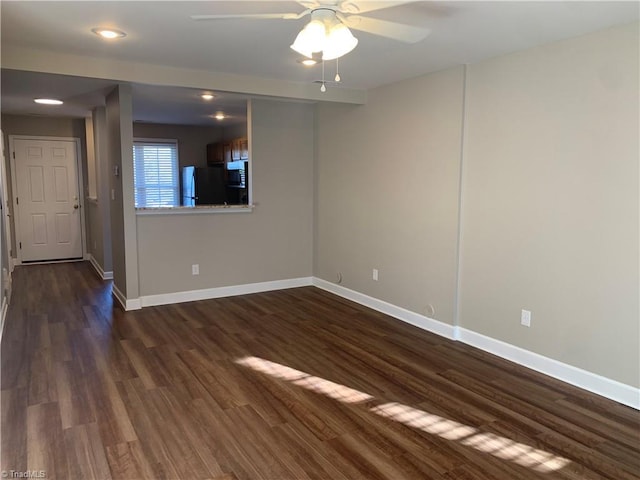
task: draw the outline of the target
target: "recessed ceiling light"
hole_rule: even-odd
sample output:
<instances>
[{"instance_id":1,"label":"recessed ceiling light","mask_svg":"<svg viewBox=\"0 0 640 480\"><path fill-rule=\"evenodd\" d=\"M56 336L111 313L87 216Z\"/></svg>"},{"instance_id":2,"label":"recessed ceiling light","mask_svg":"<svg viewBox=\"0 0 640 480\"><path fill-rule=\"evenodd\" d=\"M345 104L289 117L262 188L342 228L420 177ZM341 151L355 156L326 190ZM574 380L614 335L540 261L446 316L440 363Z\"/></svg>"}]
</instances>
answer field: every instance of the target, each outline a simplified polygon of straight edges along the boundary
<instances>
[{"instance_id":1,"label":"recessed ceiling light","mask_svg":"<svg viewBox=\"0 0 640 480\"><path fill-rule=\"evenodd\" d=\"M48 98L37 98L33 100L35 103L47 105L60 105L64 103L61 100Z\"/></svg>"},{"instance_id":2,"label":"recessed ceiling light","mask_svg":"<svg viewBox=\"0 0 640 480\"><path fill-rule=\"evenodd\" d=\"M116 29L102 28L97 27L90 30L95 34L105 39L111 39L122 38L126 36L126 33Z\"/></svg>"},{"instance_id":3,"label":"recessed ceiling light","mask_svg":"<svg viewBox=\"0 0 640 480\"><path fill-rule=\"evenodd\" d=\"M316 60L306 58L308 59L304 59L298 60L298 63L300 63L306 66L312 66L317 64L318 63Z\"/></svg>"},{"instance_id":4,"label":"recessed ceiling light","mask_svg":"<svg viewBox=\"0 0 640 480\"><path fill-rule=\"evenodd\" d=\"M214 118L216 118L218 120L222 120L226 118L226 116L221 112L217 112Z\"/></svg>"},{"instance_id":5,"label":"recessed ceiling light","mask_svg":"<svg viewBox=\"0 0 640 480\"><path fill-rule=\"evenodd\" d=\"M214 97L214 95L210 93L205 93L201 95L201 98L208 101L213 99Z\"/></svg>"}]
</instances>

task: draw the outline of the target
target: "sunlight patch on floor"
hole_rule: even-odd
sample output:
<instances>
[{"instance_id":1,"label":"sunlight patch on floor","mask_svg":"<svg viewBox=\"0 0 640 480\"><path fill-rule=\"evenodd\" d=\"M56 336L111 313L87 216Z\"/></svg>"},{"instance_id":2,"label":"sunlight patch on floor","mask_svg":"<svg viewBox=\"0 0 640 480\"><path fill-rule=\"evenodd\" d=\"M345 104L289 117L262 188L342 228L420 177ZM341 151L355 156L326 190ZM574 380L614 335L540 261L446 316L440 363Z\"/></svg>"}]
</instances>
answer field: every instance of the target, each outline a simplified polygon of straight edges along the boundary
<instances>
[{"instance_id":1,"label":"sunlight patch on floor","mask_svg":"<svg viewBox=\"0 0 640 480\"><path fill-rule=\"evenodd\" d=\"M547 473L559 470L568 465L570 460L493 433L483 432L474 427L467 425L396 402L390 402L370 408L370 412L437 436L514 463L542 473ZM238 364L250 368L255 371L286 381L316 393L322 394L344 403L356 404L376 399L371 395L281 364L257 357L249 356L234 361Z\"/></svg>"},{"instance_id":2,"label":"sunlight patch on floor","mask_svg":"<svg viewBox=\"0 0 640 480\"><path fill-rule=\"evenodd\" d=\"M391 402L369 409L376 414L400 422L404 424L475 449L529 468L539 472L546 473L561 469L569 464L569 460L492 433L482 432L475 428L402 404Z\"/></svg>"},{"instance_id":3,"label":"sunlight patch on floor","mask_svg":"<svg viewBox=\"0 0 640 480\"><path fill-rule=\"evenodd\" d=\"M359 403L373 399L372 396L354 389L317 377L308 374L292 368L273 362L255 357L246 357L235 362L250 368L256 371L267 374L273 377L291 382L293 384L314 392L322 394L339 401L350 404Z\"/></svg>"}]
</instances>

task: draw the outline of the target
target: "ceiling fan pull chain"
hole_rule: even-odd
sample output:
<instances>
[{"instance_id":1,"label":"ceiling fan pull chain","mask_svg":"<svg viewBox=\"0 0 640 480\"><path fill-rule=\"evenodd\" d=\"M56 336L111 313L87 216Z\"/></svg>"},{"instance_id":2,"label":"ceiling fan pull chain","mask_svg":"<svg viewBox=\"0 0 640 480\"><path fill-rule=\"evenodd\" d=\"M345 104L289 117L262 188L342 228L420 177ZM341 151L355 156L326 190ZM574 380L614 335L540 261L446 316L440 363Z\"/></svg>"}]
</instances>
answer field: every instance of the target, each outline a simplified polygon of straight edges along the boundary
<instances>
[{"instance_id":1,"label":"ceiling fan pull chain","mask_svg":"<svg viewBox=\"0 0 640 480\"><path fill-rule=\"evenodd\" d=\"M320 90L322 93L326 92L325 77L325 62L323 58L322 63L322 82Z\"/></svg>"},{"instance_id":2,"label":"ceiling fan pull chain","mask_svg":"<svg viewBox=\"0 0 640 480\"><path fill-rule=\"evenodd\" d=\"M339 72L339 60L340 59L336 58L336 69L335 82L340 82L341 80L341 78Z\"/></svg>"}]
</instances>

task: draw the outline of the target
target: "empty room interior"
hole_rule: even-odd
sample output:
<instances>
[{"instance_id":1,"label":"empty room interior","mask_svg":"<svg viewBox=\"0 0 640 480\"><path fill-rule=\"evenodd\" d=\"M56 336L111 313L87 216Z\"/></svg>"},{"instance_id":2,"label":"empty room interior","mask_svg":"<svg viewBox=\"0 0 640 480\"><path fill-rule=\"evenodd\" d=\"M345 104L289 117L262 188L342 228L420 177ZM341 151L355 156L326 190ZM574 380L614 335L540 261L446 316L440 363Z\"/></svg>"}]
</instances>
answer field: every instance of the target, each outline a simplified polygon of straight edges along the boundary
<instances>
[{"instance_id":1,"label":"empty room interior","mask_svg":"<svg viewBox=\"0 0 640 480\"><path fill-rule=\"evenodd\" d=\"M5 1L1 2L0 298L1 474L3 478L268 480L435 479L640 479L640 2L531 2L314 0L297 1Z\"/></svg>"}]
</instances>

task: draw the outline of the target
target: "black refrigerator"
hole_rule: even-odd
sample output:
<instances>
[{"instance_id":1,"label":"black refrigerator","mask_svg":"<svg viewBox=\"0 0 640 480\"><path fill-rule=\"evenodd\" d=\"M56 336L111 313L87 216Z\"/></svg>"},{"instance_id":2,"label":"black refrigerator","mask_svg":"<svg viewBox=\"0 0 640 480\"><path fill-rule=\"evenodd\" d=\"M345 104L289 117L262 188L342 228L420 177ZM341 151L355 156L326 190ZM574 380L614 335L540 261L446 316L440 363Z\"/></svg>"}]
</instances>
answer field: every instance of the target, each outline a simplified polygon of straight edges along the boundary
<instances>
[{"instance_id":1,"label":"black refrigerator","mask_svg":"<svg viewBox=\"0 0 640 480\"><path fill-rule=\"evenodd\" d=\"M182 168L182 206L209 205L221 205L227 203L226 192L226 185L224 164L217 166L203 167L187 166Z\"/></svg>"}]
</instances>

